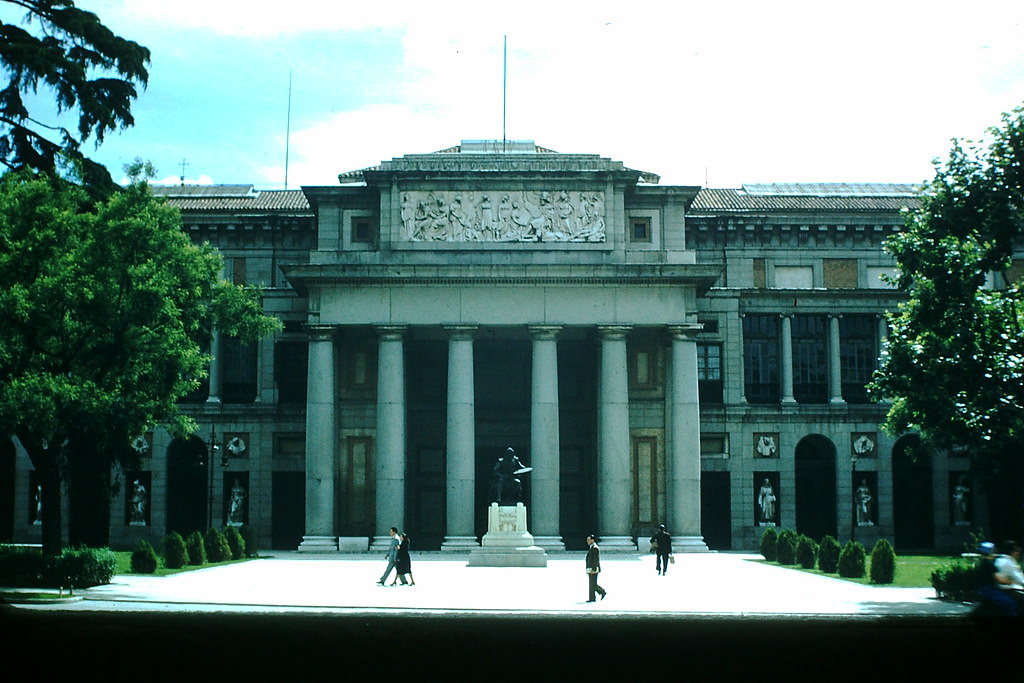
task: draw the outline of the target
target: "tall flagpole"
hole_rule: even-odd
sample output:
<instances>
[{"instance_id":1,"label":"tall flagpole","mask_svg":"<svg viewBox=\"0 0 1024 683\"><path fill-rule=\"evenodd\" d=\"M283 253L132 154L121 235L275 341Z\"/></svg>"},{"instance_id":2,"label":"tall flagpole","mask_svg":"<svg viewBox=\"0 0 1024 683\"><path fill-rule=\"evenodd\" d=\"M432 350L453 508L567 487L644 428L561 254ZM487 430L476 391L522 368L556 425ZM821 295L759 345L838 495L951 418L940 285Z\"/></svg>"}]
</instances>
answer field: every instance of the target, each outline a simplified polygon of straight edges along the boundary
<instances>
[{"instance_id":1,"label":"tall flagpole","mask_svg":"<svg viewBox=\"0 0 1024 683\"><path fill-rule=\"evenodd\" d=\"M506 113L507 91L507 35L504 36L503 53L503 125L502 149L504 153L506 150Z\"/></svg>"},{"instance_id":2,"label":"tall flagpole","mask_svg":"<svg viewBox=\"0 0 1024 683\"><path fill-rule=\"evenodd\" d=\"M292 88L292 70L290 67L289 74L288 99L287 108L286 133L286 145L284 171L284 190L288 189L289 156L290 150L290 120L291 110Z\"/></svg>"}]
</instances>

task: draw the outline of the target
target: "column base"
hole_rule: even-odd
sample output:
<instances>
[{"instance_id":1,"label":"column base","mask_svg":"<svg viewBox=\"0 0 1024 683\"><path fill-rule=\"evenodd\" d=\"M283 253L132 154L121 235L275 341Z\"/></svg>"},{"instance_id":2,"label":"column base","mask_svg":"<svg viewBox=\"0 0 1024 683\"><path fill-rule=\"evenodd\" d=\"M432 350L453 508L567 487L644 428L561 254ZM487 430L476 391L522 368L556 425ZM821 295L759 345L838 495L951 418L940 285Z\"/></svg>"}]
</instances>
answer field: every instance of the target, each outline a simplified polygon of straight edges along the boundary
<instances>
[{"instance_id":1,"label":"column base","mask_svg":"<svg viewBox=\"0 0 1024 683\"><path fill-rule=\"evenodd\" d=\"M672 545L673 553L691 553L712 552L708 547L702 536L672 536Z\"/></svg>"},{"instance_id":2,"label":"column base","mask_svg":"<svg viewBox=\"0 0 1024 683\"><path fill-rule=\"evenodd\" d=\"M598 536L598 545L602 552L609 552L613 553L622 552L637 552L637 546L631 536Z\"/></svg>"},{"instance_id":3,"label":"column base","mask_svg":"<svg viewBox=\"0 0 1024 683\"><path fill-rule=\"evenodd\" d=\"M441 552L465 552L481 547L475 536L446 536L441 547Z\"/></svg>"},{"instance_id":4,"label":"column base","mask_svg":"<svg viewBox=\"0 0 1024 683\"><path fill-rule=\"evenodd\" d=\"M297 550L300 552L337 552L338 548L336 536L304 536Z\"/></svg>"},{"instance_id":5,"label":"column base","mask_svg":"<svg viewBox=\"0 0 1024 683\"><path fill-rule=\"evenodd\" d=\"M534 544L546 551L565 551L565 545L561 536L534 536Z\"/></svg>"}]
</instances>

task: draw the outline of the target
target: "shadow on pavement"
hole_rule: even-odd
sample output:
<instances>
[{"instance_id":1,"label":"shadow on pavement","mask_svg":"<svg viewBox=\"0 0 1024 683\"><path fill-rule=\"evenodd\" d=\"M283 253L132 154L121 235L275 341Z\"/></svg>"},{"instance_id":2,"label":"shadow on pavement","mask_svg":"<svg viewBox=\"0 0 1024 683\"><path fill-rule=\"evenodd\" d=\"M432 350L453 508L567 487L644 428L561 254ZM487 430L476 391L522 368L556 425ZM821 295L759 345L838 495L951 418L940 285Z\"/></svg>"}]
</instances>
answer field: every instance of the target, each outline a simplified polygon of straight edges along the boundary
<instances>
[{"instance_id":1,"label":"shadow on pavement","mask_svg":"<svg viewBox=\"0 0 1024 683\"><path fill-rule=\"evenodd\" d=\"M945 675L976 674L977 653L994 652L1006 630L951 618L816 618L635 616L610 614L575 616L433 616L366 616L281 614L48 612L16 609L0 607L9 667L12 654L51 653L55 660L82 667L96 666L150 680L237 680L244 676L296 678L307 675L361 673L388 679L391 666L397 679L460 674L459 680L523 680L598 671L600 681L621 676L630 681L656 672L707 673L723 680L824 680L833 673L859 679L873 671L872 665L895 662L912 664L914 674L934 671ZM1019 631L1011 634L1018 647Z\"/></svg>"}]
</instances>

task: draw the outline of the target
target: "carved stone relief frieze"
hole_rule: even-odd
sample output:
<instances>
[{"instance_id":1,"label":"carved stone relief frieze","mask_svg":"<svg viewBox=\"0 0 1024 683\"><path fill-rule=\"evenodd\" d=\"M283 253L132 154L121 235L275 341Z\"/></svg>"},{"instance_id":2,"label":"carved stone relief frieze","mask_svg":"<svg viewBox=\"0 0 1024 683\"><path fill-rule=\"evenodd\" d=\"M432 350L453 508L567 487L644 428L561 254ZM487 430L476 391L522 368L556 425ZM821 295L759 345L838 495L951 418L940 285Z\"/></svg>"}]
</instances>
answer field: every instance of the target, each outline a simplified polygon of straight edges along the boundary
<instances>
[{"instance_id":1,"label":"carved stone relief frieze","mask_svg":"<svg viewBox=\"0 0 1024 683\"><path fill-rule=\"evenodd\" d=\"M406 191L401 193L402 240L415 242L604 242L606 237L604 193L599 191Z\"/></svg>"}]
</instances>

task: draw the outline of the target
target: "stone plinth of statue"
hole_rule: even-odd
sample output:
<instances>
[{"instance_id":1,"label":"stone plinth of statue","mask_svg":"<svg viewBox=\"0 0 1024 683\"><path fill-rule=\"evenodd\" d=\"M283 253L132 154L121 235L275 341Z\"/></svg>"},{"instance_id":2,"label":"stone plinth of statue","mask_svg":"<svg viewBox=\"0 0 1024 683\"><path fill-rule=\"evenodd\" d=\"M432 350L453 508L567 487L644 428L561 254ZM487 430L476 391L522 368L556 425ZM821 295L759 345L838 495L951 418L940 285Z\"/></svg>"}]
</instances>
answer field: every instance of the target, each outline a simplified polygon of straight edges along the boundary
<instances>
[{"instance_id":1,"label":"stone plinth of statue","mask_svg":"<svg viewBox=\"0 0 1024 683\"><path fill-rule=\"evenodd\" d=\"M468 566L515 567L546 567L547 555L543 549L535 545L533 537L527 529L526 505L520 502L513 506L501 506L492 502L488 508L488 530L481 540L481 546L471 551Z\"/></svg>"}]
</instances>

